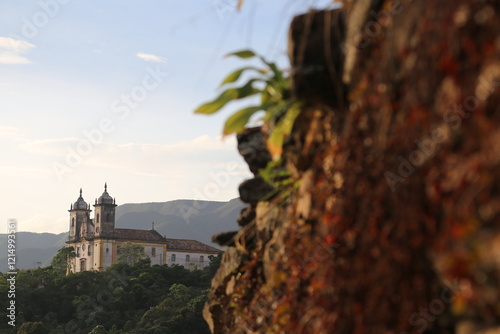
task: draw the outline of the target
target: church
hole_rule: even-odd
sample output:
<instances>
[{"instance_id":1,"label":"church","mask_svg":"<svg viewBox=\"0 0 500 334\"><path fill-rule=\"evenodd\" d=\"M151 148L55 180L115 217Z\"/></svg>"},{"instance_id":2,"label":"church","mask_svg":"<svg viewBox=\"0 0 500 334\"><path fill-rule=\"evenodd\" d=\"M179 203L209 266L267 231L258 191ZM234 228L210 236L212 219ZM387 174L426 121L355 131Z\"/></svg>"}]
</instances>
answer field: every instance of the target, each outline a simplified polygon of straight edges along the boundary
<instances>
[{"instance_id":1,"label":"church","mask_svg":"<svg viewBox=\"0 0 500 334\"><path fill-rule=\"evenodd\" d=\"M122 252L125 248L133 245L142 247L146 256L151 260L151 264L181 265L189 269L203 268L209 264L209 256L218 254L220 250L195 240L177 239L166 238L156 231L153 226L150 230L115 228L115 218L116 200L110 196L107 190L107 184L105 184L103 194L95 200L94 209L94 218L90 219L91 207L82 197L82 189L80 189L80 195L74 204L70 205L70 225L69 238L67 245L74 248L76 256L71 261L68 272L79 272L89 270L102 271L118 261Z\"/></svg>"}]
</instances>

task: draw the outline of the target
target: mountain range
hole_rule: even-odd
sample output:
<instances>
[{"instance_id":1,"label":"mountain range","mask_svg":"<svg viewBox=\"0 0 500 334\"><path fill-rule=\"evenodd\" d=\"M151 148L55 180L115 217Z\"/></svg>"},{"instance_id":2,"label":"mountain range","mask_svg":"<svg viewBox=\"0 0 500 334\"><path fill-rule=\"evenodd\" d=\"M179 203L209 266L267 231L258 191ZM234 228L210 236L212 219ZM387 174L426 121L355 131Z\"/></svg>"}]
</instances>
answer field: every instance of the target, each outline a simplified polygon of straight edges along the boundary
<instances>
[{"instance_id":1,"label":"mountain range","mask_svg":"<svg viewBox=\"0 0 500 334\"><path fill-rule=\"evenodd\" d=\"M211 241L211 236L217 233L239 229L236 220L244 204L238 199L234 199L227 202L202 201L194 200L176 200L167 202L157 203L123 204L116 208L116 217L115 227L120 228L149 229L153 228L168 238L193 239L215 247L220 247ZM22 269L41 267L50 265L52 258L68 239L68 232L58 234L46 233L18 232L16 236L16 267ZM7 250L7 234L0 234L0 249ZM7 256L0 257L0 272L7 272Z\"/></svg>"}]
</instances>

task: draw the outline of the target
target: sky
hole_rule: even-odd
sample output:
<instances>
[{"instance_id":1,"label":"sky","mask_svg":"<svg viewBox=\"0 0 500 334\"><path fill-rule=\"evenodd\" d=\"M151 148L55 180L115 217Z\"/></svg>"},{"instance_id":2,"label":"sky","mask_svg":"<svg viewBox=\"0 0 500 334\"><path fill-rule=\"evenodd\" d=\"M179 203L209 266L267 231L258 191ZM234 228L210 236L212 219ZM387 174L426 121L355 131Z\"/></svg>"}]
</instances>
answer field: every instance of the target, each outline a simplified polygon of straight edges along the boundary
<instances>
[{"instance_id":1,"label":"sky","mask_svg":"<svg viewBox=\"0 0 500 334\"><path fill-rule=\"evenodd\" d=\"M237 152L235 136L221 137L223 122L235 107L229 106L217 115L194 115L193 109L217 96L219 83L233 70L248 65L248 61L224 56L231 52L250 48L284 68L288 67L287 48L287 30L293 16L306 12L311 8L325 8L333 1L295 0L246 0L242 9L237 11L237 0L107 0L7 0L0 3L0 233L6 233L8 219L17 219L17 231L61 233L68 230L70 204L76 201L82 187L84 199L91 204L102 194L105 181L117 204L132 203L163 202L178 199L225 201L238 197L237 185L251 176L247 166Z\"/></svg>"}]
</instances>

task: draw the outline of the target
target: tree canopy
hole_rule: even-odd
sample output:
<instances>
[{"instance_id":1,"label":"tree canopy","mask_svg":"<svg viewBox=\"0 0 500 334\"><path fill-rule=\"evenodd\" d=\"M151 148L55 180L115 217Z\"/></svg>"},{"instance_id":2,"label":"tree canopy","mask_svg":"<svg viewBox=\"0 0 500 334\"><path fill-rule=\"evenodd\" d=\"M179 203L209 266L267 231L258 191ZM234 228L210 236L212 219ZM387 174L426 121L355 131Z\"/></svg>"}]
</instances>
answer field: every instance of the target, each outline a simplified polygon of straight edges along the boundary
<instances>
[{"instance_id":1,"label":"tree canopy","mask_svg":"<svg viewBox=\"0 0 500 334\"><path fill-rule=\"evenodd\" d=\"M66 247L58 252L51 267L19 271L16 278L16 304L19 308L14 329L5 322L0 323L0 332L5 334L22 333L54 333L65 332L101 334L105 333L114 334L126 332L133 334L164 333L209 333L209 329L202 316L202 311L210 285L210 281L218 266L221 257L212 257L212 262L204 270L189 270L181 266L151 265L148 259L140 259L133 265L120 261L103 272L89 271L65 275L65 261L71 254L70 248ZM6 283L7 274L3 274L0 283L0 295L7 295L8 287ZM0 307L7 308L7 298L0 300Z\"/></svg>"}]
</instances>

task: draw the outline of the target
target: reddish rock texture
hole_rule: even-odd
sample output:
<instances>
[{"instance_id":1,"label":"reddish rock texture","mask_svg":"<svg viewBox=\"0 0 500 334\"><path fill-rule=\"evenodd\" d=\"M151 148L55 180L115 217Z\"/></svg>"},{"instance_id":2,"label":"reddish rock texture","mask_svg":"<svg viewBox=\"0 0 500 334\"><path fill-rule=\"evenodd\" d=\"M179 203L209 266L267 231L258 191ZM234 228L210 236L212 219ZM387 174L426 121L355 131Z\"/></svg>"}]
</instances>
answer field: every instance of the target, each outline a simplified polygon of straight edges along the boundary
<instances>
[{"instance_id":1,"label":"reddish rock texture","mask_svg":"<svg viewBox=\"0 0 500 334\"><path fill-rule=\"evenodd\" d=\"M500 1L360 0L346 2L342 14L327 12L314 13L296 18L292 24L292 64L296 70L307 70L306 61L313 62L318 74L294 75L295 94L304 100L304 106L284 153L286 165L300 185L296 190L286 189L271 201L254 204L255 215L246 213L251 219L235 237L234 247L228 248L214 283L204 314L214 333L481 333L500 324ZM310 94L317 78L320 82L317 95ZM302 43L305 32L315 36ZM325 56L318 60L307 52Z\"/></svg>"}]
</instances>

